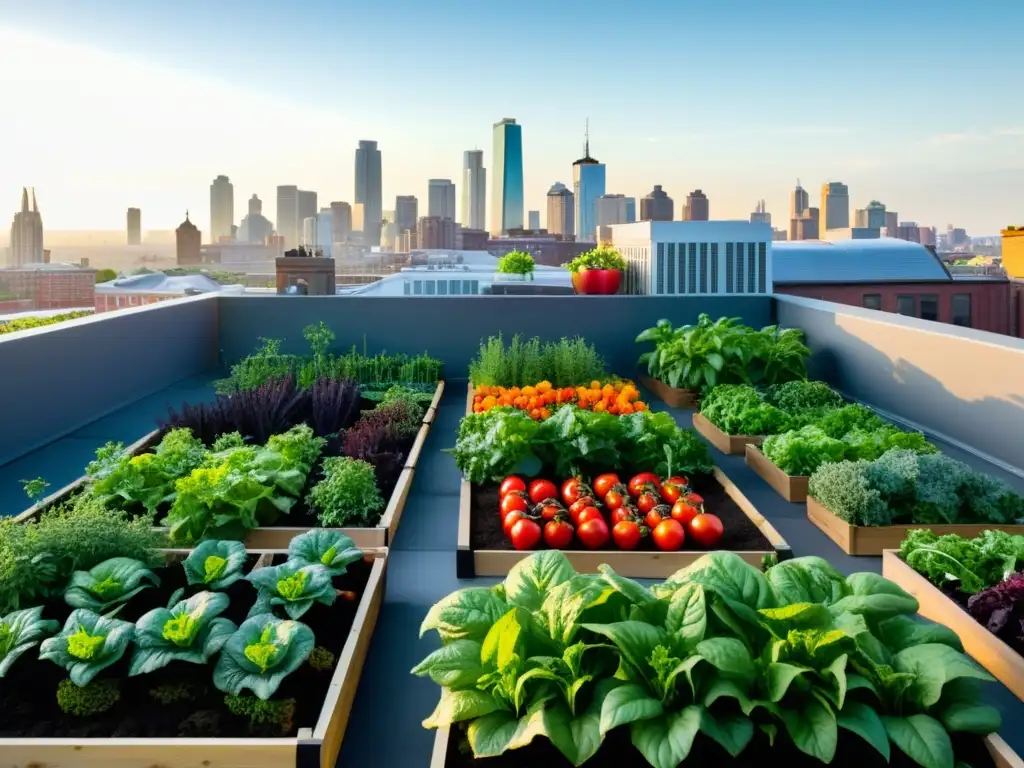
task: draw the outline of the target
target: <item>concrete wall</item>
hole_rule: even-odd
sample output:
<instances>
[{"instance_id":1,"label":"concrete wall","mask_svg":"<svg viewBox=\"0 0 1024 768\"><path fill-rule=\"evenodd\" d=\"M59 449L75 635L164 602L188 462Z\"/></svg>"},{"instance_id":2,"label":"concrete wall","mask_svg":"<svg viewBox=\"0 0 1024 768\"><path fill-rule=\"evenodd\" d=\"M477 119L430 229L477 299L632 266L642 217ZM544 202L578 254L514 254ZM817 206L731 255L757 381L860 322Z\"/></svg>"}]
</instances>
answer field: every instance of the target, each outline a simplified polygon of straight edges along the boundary
<instances>
[{"instance_id":1,"label":"concrete wall","mask_svg":"<svg viewBox=\"0 0 1024 768\"><path fill-rule=\"evenodd\" d=\"M210 296L185 299L85 318L7 335L0 335L0 401L3 415L0 421L0 465L64 436L113 411L177 382L213 368L217 363L217 298Z\"/></svg>"},{"instance_id":2,"label":"concrete wall","mask_svg":"<svg viewBox=\"0 0 1024 768\"><path fill-rule=\"evenodd\" d=\"M482 339L502 331L508 340L515 334L552 340L579 335L594 343L613 369L624 376L634 372L637 357L646 349L634 343L636 335L663 317L677 325L694 322L702 311L713 317L734 316L757 328L771 323L771 297L737 297L571 296L356 297L224 297L220 298L220 332L222 359L230 365L253 351L260 337L281 339L284 352L303 352L308 349L301 329L323 319L336 334L335 347L339 349L355 344L362 348L364 336L370 353L381 351L416 353L426 351L444 362L446 379L466 378L468 361L476 354Z\"/></svg>"},{"instance_id":3,"label":"concrete wall","mask_svg":"<svg viewBox=\"0 0 1024 768\"><path fill-rule=\"evenodd\" d=\"M1019 475L1024 469L1024 340L886 313L789 296L776 296L776 315L780 325L803 328L814 354L813 371L857 399L946 440L961 444Z\"/></svg>"}]
</instances>

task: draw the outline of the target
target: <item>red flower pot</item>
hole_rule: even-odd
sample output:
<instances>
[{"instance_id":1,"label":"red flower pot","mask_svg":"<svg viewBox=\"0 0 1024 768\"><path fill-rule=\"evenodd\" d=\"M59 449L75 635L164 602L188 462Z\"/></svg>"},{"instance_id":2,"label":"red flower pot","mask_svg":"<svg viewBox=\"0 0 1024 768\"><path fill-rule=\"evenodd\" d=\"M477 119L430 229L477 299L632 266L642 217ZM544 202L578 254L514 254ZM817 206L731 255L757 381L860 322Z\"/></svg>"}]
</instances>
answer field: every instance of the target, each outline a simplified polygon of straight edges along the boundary
<instances>
[{"instance_id":1,"label":"red flower pot","mask_svg":"<svg viewBox=\"0 0 1024 768\"><path fill-rule=\"evenodd\" d=\"M582 269L572 275L572 281L576 293L586 295L612 295L618 292L621 280L621 271L614 269Z\"/></svg>"}]
</instances>

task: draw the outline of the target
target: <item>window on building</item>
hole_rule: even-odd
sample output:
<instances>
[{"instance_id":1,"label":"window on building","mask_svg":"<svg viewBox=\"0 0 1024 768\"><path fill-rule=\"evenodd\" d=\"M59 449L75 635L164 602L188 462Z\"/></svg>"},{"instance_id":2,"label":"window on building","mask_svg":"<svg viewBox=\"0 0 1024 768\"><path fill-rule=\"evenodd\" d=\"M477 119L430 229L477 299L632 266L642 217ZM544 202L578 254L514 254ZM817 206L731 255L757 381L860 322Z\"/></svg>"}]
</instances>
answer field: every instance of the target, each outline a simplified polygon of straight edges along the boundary
<instances>
[{"instance_id":1,"label":"window on building","mask_svg":"<svg viewBox=\"0 0 1024 768\"><path fill-rule=\"evenodd\" d=\"M461 280L449 280L449 295L460 295Z\"/></svg>"},{"instance_id":2,"label":"window on building","mask_svg":"<svg viewBox=\"0 0 1024 768\"><path fill-rule=\"evenodd\" d=\"M767 244L762 242L758 244L758 292L762 294L767 293L766 283L767 261Z\"/></svg>"},{"instance_id":3,"label":"window on building","mask_svg":"<svg viewBox=\"0 0 1024 768\"><path fill-rule=\"evenodd\" d=\"M899 295L897 298L897 313L903 315L914 317L917 317L916 304L916 297L912 295Z\"/></svg>"},{"instance_id":4,"label":"window on building","mask_svg":"<svg viewBox=\"0 0 1024 768\"><path fill-rule=\"evenodd\" d=\"M955 294L952 296L951 309L951 318L952 324L964 327L971 327L971 294Z\"/></svg>"},{"instance_id":5,"label":"window on building","mask_svg":"<svg viewBox=\"0 0 1024 768\"><path fill-rule=\"evenodd\" d=\"M734 243L726 243L726 293L735 293L734 272Z\"/></svg>"},{"instance_id":6,"label":"window on building","mask_svg":"<svg viewBox=\"0 0 1024 768\"><path fill-rule=\"evenodd\" d=\"M667 247L667 290L668 294L674 294L678 293L677 284L677 267L676 244L671 242Z\"/></svg>"},{"instance_id":7,"label":"window on building","mask_svg":"<svg viewBox=\"0 0 1024 768\"><path fill-rule=\"evenodd\" d=\"M404 281L403 286L405 296L406 295L410 295L412 290L411 287L410 283L408 281Z\"/></svg>"},{"instance_id":8,"label":"window on building","mask_svg":"<svg viewBox=\"0 0 1024 768\"><path fill-rule=\"evenodd\" d=\"M745 266L744 243L737 243L736 270L736 293L745 293L745 285L744 270Z\"/></svg>"},{"instance_id":9,"label":"window on building","mask_svg":"<svg viewBox=\"0 0 1024 768\"><path fill-rule=\"evenodd\" d=\"M717 243L712 243L710 247L710 292L716 295L719 291L718 281L719 277L718 262L719 252Z\"/></svg>"},{"instance_id":10,"label":"window on building","mask_svg":"<svg viewBox=\"0 0 1024 768\"><path fill-rule=\"evenodd\" d=\"M695 243L688 243L687 273L687 293L691 294L696 293L697 283L697 255Z\"/></svg>"},{"instance_id":11,"label":"window on building","mask_svg":"<svg viewBox=\"0 0 1024 768\"><path fill-rule=\"evenodd\" d=\"M422 295L423 291L422 280L415 280L413 285L414 285L413 291L414 295Z\"/></svg>"},{"instance_id":12,"label":"window on building","mask_svg":"<svg viewBox=\"0 0 1024 768\"><path fill-rule=\"evenodd\" d=\"M925 320L938 321L938 297L935 295L922 295L920 298L920 318Z\"/></svg>"},{"instance_id":13,"label":"window on building","mask_svg":"<svg viewBox=\"0 0 1024 768\"><path fill-rule=\"evenodd\" d=\"M862 298L862 303L864 308L876 310L882 310L882 299L881 294L864 294Z\"/></svg>"},{"instance_id":14,"label":"window on building","mask_svg":"<svg viewBox=\"0 0 1024 768\"><path fill-rule=\"evenodd\" d=\"M666 268L665 255L665 244L659 242L657 245L657 294L662 295L666 292L665 287Z\"/></svg>"},{"instance_id":15,"label":"window on building","mask_svg":"<svg viewBox=\"0 0 1024 768\"><path fill-rule=\"evenodd\" d=\"M448 291L448 280L438 280L437 283L437 295L447 295Z\"/></svg>"},{"instance_id":16,"label":"window on building","mask_svg":"<svg viewBox=\"0 0 1024 768\"><path fill-rule=\"evenodd\" d=\"M747 293L755 294L755 288L756 256L754 243L747 243L748 254L747 275Z\"/></svg>"},{"instance_id":17,"label":"window on building","mask_svg":"<svg viewBox=\"0 0 1024 768\"><path fill-rule=\"evenodd\" d=\"M708 294L708 288L707 284L708 278L708 243L700 243L700 293L703 294Z\"/></svg>"}]
</instances>

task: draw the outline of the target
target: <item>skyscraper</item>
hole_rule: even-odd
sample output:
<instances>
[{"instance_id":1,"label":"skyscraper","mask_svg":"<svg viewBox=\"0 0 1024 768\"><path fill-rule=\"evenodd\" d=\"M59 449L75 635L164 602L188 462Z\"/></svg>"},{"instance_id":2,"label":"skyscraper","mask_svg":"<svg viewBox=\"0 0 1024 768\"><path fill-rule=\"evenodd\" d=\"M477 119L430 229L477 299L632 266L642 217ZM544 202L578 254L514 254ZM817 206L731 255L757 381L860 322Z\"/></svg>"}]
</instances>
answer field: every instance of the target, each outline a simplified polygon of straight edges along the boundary
<instances>
[{"instance_id":1,"label":"skyscraper","mask_svg":"<svg viewBox=\"0 0 1024 768\"><path fill-rule=\"evenodd\" d=\"M456 208L455 204L456 192L455 185L448 179L429 179L428 184L428 216L433 217L447 218L456 221Z\"/></svg>"},{"instance_id":2,"label":"skyscraper","mask_svg":"<svg viewBox=\"0 0 1024 768\"><path fill-rule=\"evenodd\" d=\"M626 197L626 223L635 223L637 220L636 215L637 209L635 197Z\"/></svg>"},{"instance_id":3,"label":"skyscraper","mask_svg":"<svg viewBox=\"0 0 1024 768\"><path fill-rule=\"evenodd\" d=\"M234 202L233 185L226 175L218 175L210 186L210 243L218 243L223 238L231 239L233 235L232 227L234 223Z\"/></svg>"},{"instance_id":4,"label":"skyscraper","mask_svg":"<svg viewBox=\"0 0 1024 768\"><path fill-rule=\"evenodd\" d=\"M764 200L759 200L756 205L754 210L750 215L750 223L756 223L771 224L771 214L766 209L766 204Z\"/></svg>"},{"instance_id":5,"label":"skyscraper","mask_svg":"<svg viewBox=\"0 0 1024 768\"><path fill-rule=\"evenodd\" d=\"M524 224L524 187L523 164L522 129L513 118L505 118L493 125L493 170L490 232L494 235L499 235L511 229L522 228Z\"/></svg>"},{"instance_id":6,"label":"skyscraper","mask_svg":"<svg viewBox=\"0 0 1024 768\"><path fill-rule=\"evenodd\" d=\"M540 229L540 210L529 210L527 218L527 230L535 231Z\"/></svg>"},{"instance_id":7,"label":"skyscraper","mask_svg":"<svg viewBox=\"0 0 1024 768\"><path fill-rule=\"evenodd\" d=\"M407 232L416 233L419 219L418 212L418 199L414 196L410 195L400 196L396 196L395 210L397 234L400 236Z\"/></svg>"},{"instance_id":8,"label":"skyscraper","mask_svg":"<svg viewBox=\"0 0 1024 768\"><path fill-rule=\"evenodd\" d=\"M254 193L248 202L248 212L240 224L236 235L238 242L254 244L263 244L273 231L273 225L267 218L262 215L262 200Z\"/></svg>"},{"instance_id":9,"label":"skyscraper","mask_svg":"<svg viewBox=\"0 0 1024 768\"><path fill-rule=\"evenodd\" d=\"M176 263L180 266L188 266L201 263L201 245L202 241L201 232L189 219L188 211L186 211L186 219L176 230Z\"/></svg>"},{"instance_id":10,"label":"skyscraper","mask_svg":"<svg viewBox=\"0 0 1024 768\"><path fill-rule=\"evenodd\" d=\"M575 219L574 200L573 192L560 182L556 182L547 193L547 229L550 234L559 235L565 238L572 238L575 233L574 223Z\"/></svg>"},{"instance_id":11,"label":"skyscraper","mask_svg":"<svg viewBox=\"0 0 1024 768\"><path fill-rule=\"evenodd\" d=\"M11 257L8 266L19 267L44 263L43 230L41 215L38 210L35 192L33 188L31 199L31 210L29 206L29 198L27 189L23 188L20 211L14 215L11 229L10 244Z\"/></svg>"},{"instance_id":12,"label":"skyscraper","mask_svg":"<svg viewBox=\"0 0 1024 768\"><path fill-rule=\"evenodd\" d=\"M802 187L798 178L796 186L792 192L790 198L790 217L789 240L793 240L806 239L802 237L797 237L804 228L798 222L802 219L807 218L807 212L809 208L809 197L807 192Z\"/></svg>"},{"instance_id":13,"label":"skyscraper","mask_svg":"<svg viewBox=\"0 0 1024 768\"><path fill-rule=\"evenodd\" d=\"M378 246L380 242L380 232L382 216L382 167L381 154L376 141L361 140L356 151L355 162L355 203L364 205L364 227L363 244L371 247Z\"/></svg>"},{"instance_id":14,"label":"skyscraper","mask_svg":"<svg viewBox=\"0 0 1024 768\"><path fill-rule=\"evenodd\" d=\"M339 201L330 203L332 215L332 232L333 242L344 243L349 241L353 228L353 216L351 207L348 202Z\"/></svg>"},{"instance_id":15,"label":"skyscraper","mask_svg":"<svg viewBox=\"0 0 1024 768\"><path fill-rule=\"evenodd\" d=\"M576 210L577 240L584 242L597 242L597 199L606 193L606 167L590 156L589 149L589 124L585 136L584 156L573 163L574 191Z\"/></svg>"},{"instance_id":16,"label":"skyscraper","mask_svg":"<svg viewBox=\"0 0 1024 768\"><path fill-rule=\"evenodd\" d=\"M640 206L640 221L672 221L674 217L674 200L663 191L662 185L655 185L653 191L641 199Z\"/></svg>"},{"instance_id":17,"label":"skyscraper","mask_svg":"<svg viewBox=\"0 0 1024 768\"><path fill-rule=\"evenodd\" d=\"M822 185L821 194L820 217L820 224L819 228L822 232L832 229L845 229L850 227L849 191L847 185L840 182L829 182Z\"/></svg>"},{"instance_id":18,"label":"skyscraper","mask_svg":"<svg viewBox=\"0 0 1024 768\"><path fill-rule=\"evenodd\" d=\"M886 226L886 206L877 200L871 200L864 209L857 209L854 213L854 221L853 226L857 228L871 228L880 230Z\"/></svg>"},{"instance_id":19,"label":"skyscraper","mask_svg":"<svg viewBox=\"0 0 1024 768\"><path fill-rule=\"evenodd\" d=\"M319 210L317 193L313 191L298 190L297 195L297 221L303 222L308 218L316 218ZM309 245L312 243L304 243L303 244Z\"/></svg>"},{"instance_id":20,"label":"skyscraper","mask_svg":"<svg viewBox=\"0 0 1024 768\"><path fill-rule=\"evenodd\" d=\"M688 195L684 205L684 210L683 221L709 221L709 201L705 194L699 188Z\"/></svg>"},{"instance_id":21,"label":"skyscraper","mask_svg":"<svg viewBox=\"0 0 1024 768\"><path fill-rule=\"evenodd\" d=\"M596 200L596 227L628 223L627 198L621 194L604 194Z\"/></svg>"},{"instance_id":22,"label":"skyscraper","mask_svg":"<svg viewBox=\"0 0 1024 768\"><path fill-rule=\"evenodd\" d=\"M298 188L294 186L277 186L277 210L276 215L278 235L283 238L283 244L286 251L298 247L301 234L301 223L298 217Z\"/></svg>"},{"instance_id":23,"label":"skyscraper","mask_svg":"<svg viewBox=\"0 0 1024 768\"><path fill-rule=\"evenodd\" d=\"M132 246L141 244L141 211L137 208L127 208L127 245Z\"/></svg>"},{"instance_id":24,"label":"skyscraper","mask_svg":"<svg viewBox=\"0 0 1024 768\"><path fill-rule=\"evenodd\" d=\"M486 170L483 166L483 150L473 150L464 152L461 209L461 222L464 228L480 230L485 229L486 209Z\"/></svg>"}]
</instances>

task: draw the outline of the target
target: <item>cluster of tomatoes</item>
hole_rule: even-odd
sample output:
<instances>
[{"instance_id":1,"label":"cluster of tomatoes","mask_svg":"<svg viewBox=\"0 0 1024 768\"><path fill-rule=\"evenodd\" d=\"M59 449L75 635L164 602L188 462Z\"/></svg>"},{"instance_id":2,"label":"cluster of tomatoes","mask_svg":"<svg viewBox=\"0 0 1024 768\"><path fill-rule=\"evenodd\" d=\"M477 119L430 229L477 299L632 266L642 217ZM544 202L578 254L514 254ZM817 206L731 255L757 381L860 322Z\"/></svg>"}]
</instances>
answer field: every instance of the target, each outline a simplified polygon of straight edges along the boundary
<instances>
[{"instance_id":1,"label":"cluster of tomatoes","mask_svg":"<svg viewBox=\"0 0 1024 768\"><path fill-rule=\"evenodd\" d=\"M634 550L648 535L656 548L663 551L678 551L687 539L705 549L714 547L723 535L723 524L717 516L704 511L703 498L691 490L687 478L676 475L663 480L653 473L647 472L634 475L625 485L615 473L600 474L589 483L582 477L569 478L559 487L549 480L538 479L528 482L517 476L506 477L500 485L500 511L504 532L517 550L534 549L542 540L551 549L565 549L577 538L583 547L593 550L604 548L611 539L619 549Z\"/></svg>"}]
</instances>

